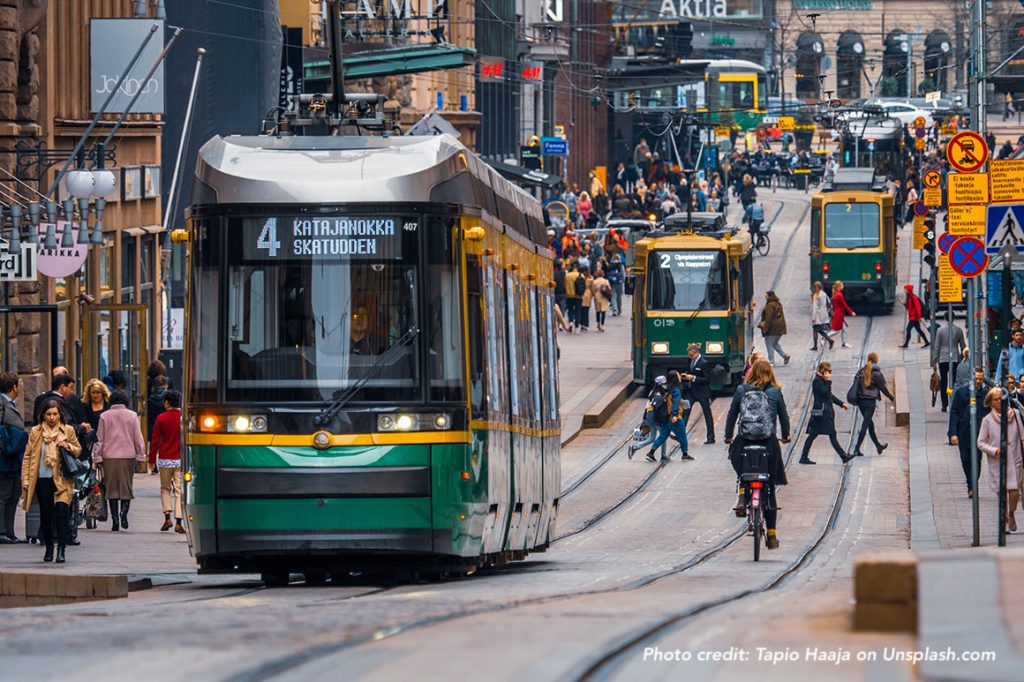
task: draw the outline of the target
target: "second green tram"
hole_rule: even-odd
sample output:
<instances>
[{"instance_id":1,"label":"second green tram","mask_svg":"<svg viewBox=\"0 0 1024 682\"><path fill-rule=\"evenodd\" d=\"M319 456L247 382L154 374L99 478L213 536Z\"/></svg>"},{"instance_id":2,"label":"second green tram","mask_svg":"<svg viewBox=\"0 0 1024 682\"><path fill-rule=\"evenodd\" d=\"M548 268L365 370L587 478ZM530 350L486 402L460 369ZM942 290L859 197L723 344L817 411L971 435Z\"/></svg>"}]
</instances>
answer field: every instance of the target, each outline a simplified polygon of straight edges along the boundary
<instances>
[{"instance_id":1,"label":"second green tram","mask_svg":"<svg viewBox=\"0 0 1024 682\"><path fill-rule=\"evenodd\" d=\"M674 234L656 233L636 243L634 264L630 271L634 286L632 344L634 382L651 384L656 376L672 369L679 369L687 358L687 348L690 343L700 343L702 353L711 366L711 388L721 390L741 383L750 341L750 305L753 292L753 268L749 233L726 228L722 230L695 232L682 231Z\"/></svg>"},{"instance_id":2,"label":"second green tram","mask_svg":"<svg viewBox=\"0 0 1024 682\"><path fill-rule=\"evenodd\" d=\"M836 281L844 282L844 295L849 302L890 307L896 302L896 263L898 242L894 217L894 197L861 172L839 170L834 183L825 185L812 199L810 241L810 285L819 280L829 292Z\"/></svg>"}]
</instances>

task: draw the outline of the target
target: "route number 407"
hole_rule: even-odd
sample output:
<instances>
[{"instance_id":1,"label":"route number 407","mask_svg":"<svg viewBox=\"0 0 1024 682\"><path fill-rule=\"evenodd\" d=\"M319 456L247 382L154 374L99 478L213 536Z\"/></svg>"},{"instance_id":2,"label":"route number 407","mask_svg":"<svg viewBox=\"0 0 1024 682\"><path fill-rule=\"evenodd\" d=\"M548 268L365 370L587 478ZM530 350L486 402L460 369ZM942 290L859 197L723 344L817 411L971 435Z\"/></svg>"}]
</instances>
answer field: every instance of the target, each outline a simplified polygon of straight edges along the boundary
<instances>
[{"instance_id":1,"label":"route number 407","mask_svg":"<svg viewBox=\"0 0 1024 682\"><path fill-rule=\"evenodd\" d=\"M281 242L277 238L277 231L276 218L269 218L265 223L257 239L257 249L265 249L270 257L276 257L277 253L281 246Z\"/></svg>"}]
</instances>

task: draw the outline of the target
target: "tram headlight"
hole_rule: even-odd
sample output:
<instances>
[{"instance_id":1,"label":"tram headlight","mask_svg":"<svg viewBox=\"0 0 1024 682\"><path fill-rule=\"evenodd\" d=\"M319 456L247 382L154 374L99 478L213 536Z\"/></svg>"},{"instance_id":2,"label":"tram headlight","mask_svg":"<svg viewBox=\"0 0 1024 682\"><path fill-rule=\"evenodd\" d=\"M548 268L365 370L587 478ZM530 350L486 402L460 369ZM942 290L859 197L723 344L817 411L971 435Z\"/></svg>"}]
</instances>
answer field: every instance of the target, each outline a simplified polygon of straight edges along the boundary
<instances>
[{"instance_id":1,"label":"tram headlight","mask_svg":"<svg viewBox=\"0 0 1024 682\"><path fill-rule=\"evenodd\" d=\"M707 342L706 345L706 352L709 354L724 354L724 343L720 342Z\"/></svg>"},{"instance_id":2,"label":"tram headlight","mask_svg":"<svg viewBox=\"0 0 1024 682\"><path fill-rule=\"evenodd\" d=\"M225 415L217 414L201 414L197 421L200 432L209 433L266 433L268 429L268 418L264 415L240 414Z\"/></svg>"},{"instance_id":3,"label":"tram headlight","mask_svg":"<svg viewBox=\"0 0 1024 682\"><path fill-rule=\"evenodd\" d=\"M653 342L651 346L651 353L654 355L663 355L669 353L669 342Z\"/></svg>"},{"instance_id":4,"label":"tram headlight","mask_svg":"<svg viewBox=\"0 0 1024 682\"><path fill-rule=\"evenodd\" d=\"M379 414L377 421L377 431L382 432L394 432L427 431L436 430L441 431L451 429L451 415L445 413L425 414L420 415L404 413L397 414Z\"/></svg>"}]
</instances>

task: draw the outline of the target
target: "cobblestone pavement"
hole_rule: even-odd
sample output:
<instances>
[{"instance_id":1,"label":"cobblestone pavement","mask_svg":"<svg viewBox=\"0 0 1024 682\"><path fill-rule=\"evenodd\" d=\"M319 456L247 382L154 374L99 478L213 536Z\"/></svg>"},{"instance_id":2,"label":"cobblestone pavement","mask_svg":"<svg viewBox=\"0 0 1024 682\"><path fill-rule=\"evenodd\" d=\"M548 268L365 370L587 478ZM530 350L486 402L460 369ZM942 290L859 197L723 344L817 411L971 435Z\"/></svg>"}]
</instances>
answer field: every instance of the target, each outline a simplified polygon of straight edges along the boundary
<instances>
[{"instance_id":1,"label":"cobblestone pavement","mask_svg":"<svg viewBox=\"0 0 1024 682\"><path fill-rule=\"evenodd\" d=\"M394 678L456 679L486 670L490 678L549 680L579 676L601 651L641 628L707 601L764 584L800 558L826 526L843 467L824 442L815 445L816 467L790 466L790 485L780 490L780 548L754 565L743 522L730 513L736 490L722 440L726 404L721 398L714 405L719 444L705 447L702 419L691 425L691 452L697 461L657 466L619 451L563 502L558 533L576 533L511 568L449 583L418 585L353 585L264 589L249 578L194 578L194 582L134 593L126 600L39 609L10 609L0 628L6 673L19 677L38 672L51 655L54 638L67 643L77 662L100 665L117 678L162 676L168 670L191 679L336 678ZM849 634L852 554L878 547L906 547L910 539L905 431L894 429L889 405L876 419L891 446L883 457L867 456L854 461L836 524L809 561L777 589L703 614L662 633L665 645L718 648L763 646L876 646L882 638ZM786 307L790 333L782 342L794 359L779 370L795 424L803 413L816 356L810 352L807 309L806 208L809 194L783 190L765 198L771 216L773 200L787 201L773 234L774 253L755 264L758 299L781 271L776 289ZM626 667L611 670L621 678L733 679L740 670L745 677L833 678L836 669L853 678L891 679L892 668L800 664L794 667L652 666L625 659ZM585 430L563 452L563 482L575 481L623 441L637 421L642 399L628 400L602 430ZM877 319L871 345L882 353L884 367L895 366L896 315ZM860 347L824 353L836 365L835 393L841 396L860 361ZM566 376L571 361L562 335L563 401L575 392ZM628 318L614 318L599 342L611 346ZM856 345L868 326L866 317L851 320L850 341ZM854 416L849 411L839 415L840 439L848 440ZM126 564L140 560L124 543L115 550ZM77 644L73 634L84 627L96 634ZM885 640L910 647L909 638L889 637ZM140 485L140 507L146 496L147 480ZM80 554L94 544L90 530ZM614 363L618 350L603 349ZM134 529L116 539L136 538ZM165 646L173 630L174 648Z\"/></svg>"}]
</instances>

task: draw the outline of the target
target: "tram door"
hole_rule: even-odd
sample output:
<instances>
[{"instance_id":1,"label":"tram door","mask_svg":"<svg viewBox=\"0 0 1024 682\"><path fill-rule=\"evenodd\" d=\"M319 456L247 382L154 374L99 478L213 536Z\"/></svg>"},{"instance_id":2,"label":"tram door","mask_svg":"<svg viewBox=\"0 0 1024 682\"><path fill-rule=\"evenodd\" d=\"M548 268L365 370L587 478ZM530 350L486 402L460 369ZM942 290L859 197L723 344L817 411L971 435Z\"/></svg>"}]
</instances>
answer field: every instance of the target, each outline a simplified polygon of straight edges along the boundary
<instances>
[{"instance_id":1,"label":"tram door","mask_svg":"<svg viewBox=\"0 0 1024 682\"><path fill-rule=\"evenodd\" d=\"M81 364L83 384L92 378L101 378L116 370L122 372L127 383L126 391L129 395L129 406L140 415L144 435L148 436L145 415L148 392L146 371L148 364L148 340L147 311L145 304L119 304L103 305L97 304L83 307L83 322L84 328Z\"/></svg>"}]
</instances>

